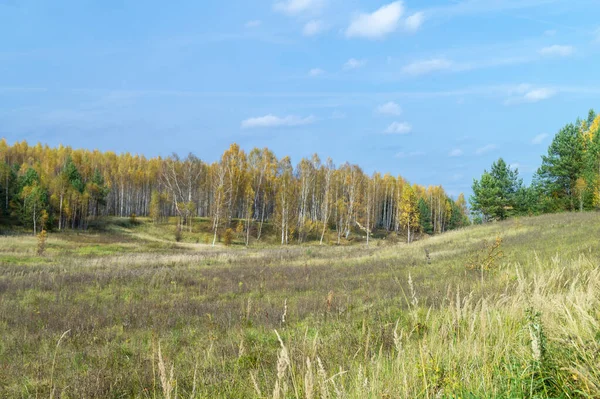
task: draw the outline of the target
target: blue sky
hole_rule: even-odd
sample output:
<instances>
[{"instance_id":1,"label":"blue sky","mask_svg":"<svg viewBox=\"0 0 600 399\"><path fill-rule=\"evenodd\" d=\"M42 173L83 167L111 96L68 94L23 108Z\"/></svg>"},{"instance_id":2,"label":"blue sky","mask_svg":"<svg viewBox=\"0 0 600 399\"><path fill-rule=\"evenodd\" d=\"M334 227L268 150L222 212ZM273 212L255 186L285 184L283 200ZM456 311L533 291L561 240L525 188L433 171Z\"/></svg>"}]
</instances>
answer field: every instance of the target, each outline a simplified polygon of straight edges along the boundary
<instances>
[{"instance_id":1,"label":"blue sky","mask_svg":"<svg viewBox=\"0 0 600 399\"><path fill-rule=\"evenodd\" d=\"M119 1L54 1L0 0L0 135L11 143L20 140L141 154L149 156L191 152L211 163L233 142L247 149L268 146L279 156L290 155L294 163L314 153L338 163L357 163L367 172L391 172L423 185L442 184L452 195L470 191L471 181L500 156L517 167L528 182L549 142L559 128L597 106L600 90L597 68L600 63L600 2L593 0L432 0L408 1L339 0Z\"/></svg>"}]
</instances>

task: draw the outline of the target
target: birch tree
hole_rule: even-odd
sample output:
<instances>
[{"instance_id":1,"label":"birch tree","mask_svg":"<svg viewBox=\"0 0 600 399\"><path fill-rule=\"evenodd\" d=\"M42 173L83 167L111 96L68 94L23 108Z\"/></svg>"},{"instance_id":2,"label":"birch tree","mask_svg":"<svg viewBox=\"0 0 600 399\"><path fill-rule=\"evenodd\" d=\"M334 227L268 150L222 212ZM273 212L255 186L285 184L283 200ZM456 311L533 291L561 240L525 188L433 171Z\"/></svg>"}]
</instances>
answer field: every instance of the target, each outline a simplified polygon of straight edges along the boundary
<instances>
[{"instance_id":1,"label":"birch tree","mask_svg":"<svg viewBox=\"0 0 600 399\"><path fill-rule=\"evenodd\" d=\"M401 224L407 229L407 243L411 244L414 233L418 228L419 224L419 212L416 194L413 188L407 184L404 188L402 198L400 219L401 217Z\"/></svg>"},{"instance_id":2,"label":"birch tree","mask_svg":"<svg viewBox=\"0 0 600 399\"><path fill-rule=\"evenodd\" d=\"M323 196L321 204L321 217L320 221L322 226L321 225L320 245L322 245L325 233L328 227L330 217L332 200L333 200L331 191L333 176L335 169L335 167L331 158L328 158L326 164L322 167L324 179Z\"/></svg>"}]
</instances>

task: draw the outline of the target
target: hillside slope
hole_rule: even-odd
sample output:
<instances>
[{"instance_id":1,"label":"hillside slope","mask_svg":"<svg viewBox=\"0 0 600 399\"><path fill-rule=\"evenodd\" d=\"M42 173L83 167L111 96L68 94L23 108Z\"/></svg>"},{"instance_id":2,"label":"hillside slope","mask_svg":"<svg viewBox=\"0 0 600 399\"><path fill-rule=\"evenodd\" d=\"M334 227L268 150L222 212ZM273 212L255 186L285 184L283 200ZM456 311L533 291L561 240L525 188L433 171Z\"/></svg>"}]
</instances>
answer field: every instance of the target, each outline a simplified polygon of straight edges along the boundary
<instances>
[{"instance_id":1,"label":"hillside slope","mask_svg":"<svg viewBox=\"0 0 600 399\"><path fill-rule=\"evenodd\" d=\"M549 215L471 227L406 245L379 241L379 245L338 247L299 246L256 249L198 247L144 240L128 229L111 233L51 236L47 256L36 257L34 238L4 237L0 240L0 393L1 397L82 397L349 397L353 398L440 397L596 397L600 396L600 240L600 213Z\"/></svg>"}]
</instances>

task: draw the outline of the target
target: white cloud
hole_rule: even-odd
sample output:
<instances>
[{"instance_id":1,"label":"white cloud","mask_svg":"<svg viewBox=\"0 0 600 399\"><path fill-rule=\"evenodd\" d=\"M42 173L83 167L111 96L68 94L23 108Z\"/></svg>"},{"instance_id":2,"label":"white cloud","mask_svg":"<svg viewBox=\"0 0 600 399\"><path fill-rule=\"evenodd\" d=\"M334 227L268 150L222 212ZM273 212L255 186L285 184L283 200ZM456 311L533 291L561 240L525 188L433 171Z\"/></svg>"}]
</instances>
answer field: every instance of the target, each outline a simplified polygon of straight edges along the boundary
<instances>
[{"instance_id":1,"label":"white cloud","mask_svg":"<svg viewBox=\"0 0 600 399\"><path fill-rule=\"evenodd\" d=\"M505 104L508 105L524 103L533 103L548 99L556 95L557 91L551 88L535 88L532 86L527 84L523 84L516 87L509 92L513 95L505 101Z\"/></svg>"},{"instance_id":2,"label":"white cloud","mask_svg":"<svg viewBox=\"0 0 600 399\"><path fill-rule=\"evenodd\" d=\"M319 68L314 68L309 71L309 76L314 77L320 76L326 73L325 72L325 71Z\"/></svg>"},{"instance_id":3,"label":"white cloud","mask_svg":"<svg viewBox=\"0 0 600 399\"><path fill-rule=\"evenodd\" d=\"M404 73L412 75L422 75L434 72L446 70L453 68L453 63L449 60L441 58L439 59L434 59L422 61L418 61L407 65L402 69Z\"/></svg>"},{"instance_id":4,"label":"white cloud","mask_svg":"<svg viewBox=\"0 0 600 399\"><path fill-rule=\"evenodd\" d=\"M301 14L307 12L316 12L323 6L324 0L286 0L275 3L274 8L275 10L283 13L289 15L296 15Z\"/></svg>"},{"instance_id":5,"label":"white cloud","mask_svg":"<svg viewBox=\"0 0 600 399\"><path fill-rule=\"evenodd\" d=\"M552 45L554 46L545 47L540 50L539 49L539 53L544 56L559 57L564 57L572 55L575 51L574 46L558 45Z\"/></svg>"},{"instance_id":6,"label":"white cloud","mask_svg":"<svg viewBox=\"0 0 600 399\"><path fill-rule=\"evenodd\" d=\"M260 117L255 117L244 120L241 124L241 127L245 129L256 128L285 127L289 127L307 125L314 123L316 120L314 116L310 116L303 118L291 115L283 117L279 117L271 114Z\"/></svg>"},{"instance_id":7,"label":"white cloud","mask_svg":"<svg viewBox=\"0 0 600 399\"><path fill-rule=\"evenodd\" d=\"M388 102L377 107L376 109L376 113L383 115L397 116L401 115L402 111L401 107L396 103L394 102Z\"/></svg>"},{"instance_id":8,"label":"white cloud","mask_svg":"<svg viewBox=\"0 0 600 399\"><path fill-rule=\"evenodd\" d=\"M407 152L402 151L397 153L396 153L394 157L400 159L408 158L417 157L425 155L425 152L421 151L415 151L407 153Z\"/></svg>"},{"instance_id":9,"label":"white cloud","mask_svg":"<svg viewBox=\"0 0 600 399\"><path fill-rule=\"evenodd\" d=\"M412 126L409 124L405 122L392 122L388 127L384 132L384 133L389 134L396 134L401 135L410 133L412 130Z\"/></svg>"},{"instance_id":10,"label":"white cloud","mask_svg":"<svg viewBox=\"0 0 600 399\"><path fill-rule=\"evenodd\" d=\"M346 37L358 37L372 39L380 39L393 32L397 29L400 19L404 13L404 9L401 1L397 1L386 5L371 13L362 13L354 17L346 31Z\"/></svg>"},{"instance_id":11,"label":"white cloud","mask_svg":"<svg viewBox=\"0 0 600 399\"><path fill-rule=\"evenodd\" d=\"M410 32L416 32L421 26L424 21L424 13L422 12L418 12L414 14L413 14L406 18L405 22L404 23L405 29Z\"/></svg>"},{"instance_id":12,"label":"white cloud","mask_svg":"<svg viewBox=\"0 0 600 399\"><path fill-rule=\"evenodd\" d=\"M536 102L551 98L553 96L556 94L555 90L547 88L539 88L541 89L536 89L528 91L524 96L524 99L528 102Z\"/></svg>"},{"instance_id":13,"label":"white cloud","mask_svg":"<svg viewBox=\"0 0 600 399\"><path fill-rule=\"evenodd\" d=\"M543 33L547 36L555 36L557 32L556 30L547 30Z\"/></svg>"},{"instance_id":14,"label":"white cloud","mask_svg":"<svg viewBox=\"0 0 600 399\"><path fill-rule=\"evenodd\" d=\"M494 144L489 144L485 146L477 149L475 152L478 155L482 155L491 151L495 150L498 147Z\"/></svg>"},{"instance_id":15,"label":"white cloud","mask_svg":"<svg viewBox=\"0 0 600 399\"><path fill-rule=\"evenodd\" d=\"M323 32L326 28L325 24L322 21L318 20L311 20L305 24L303 28L303 32L302 32L304 36L315 36Z\"/></svg>"},{"instance_id":16,"label":"white cloud","mask_svg":"<svg viewBox=\"0 0 600 399\"><path fill-rule=\"evenodd\" d=\"M531 143L535 145L540 144L550 135L543 133L534 137L531 141Z\"/></svg>"},{"instance_id":17,"label":"white cloud","mask_svg":"<svg viewBox=\"0 0 600 399\"><path fill-rule=\"evenodd\" d=\"M449 154L450 157L459 157L463 155L464 154L463 150L459 149L453 149Z\"/></svg>"},{"instance_id":18,"label":"white cloud","mask_svg":"<svg viewBox=\"0 0 600 399\"><path fill-rule=\"evenodd\" d=\"M351 70L360 68L365 66L367 62L367 61L363 59L358 60L360 59L350 58L344 65L344 69L347 70Z\"/></svg>"},{"instance_id":19,"label":"white cloud","mask_svg":"<svg viewBox=\"0 0 600 399\"><path fill-rule=\"evenodd\" d=\"M259 27L262 23L262 21L258 20L252 20L247 22L246 22L244 26L247 28L255 28Z\"/></svg>"}]
</instances>

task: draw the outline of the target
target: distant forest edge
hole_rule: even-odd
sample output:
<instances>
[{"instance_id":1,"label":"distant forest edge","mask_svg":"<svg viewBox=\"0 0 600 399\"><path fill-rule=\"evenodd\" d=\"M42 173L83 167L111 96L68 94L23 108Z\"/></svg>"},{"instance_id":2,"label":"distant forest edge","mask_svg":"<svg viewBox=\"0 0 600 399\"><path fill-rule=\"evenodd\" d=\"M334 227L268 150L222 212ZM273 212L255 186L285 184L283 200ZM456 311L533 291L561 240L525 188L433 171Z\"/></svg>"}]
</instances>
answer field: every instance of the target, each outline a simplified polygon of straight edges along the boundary
<instances>
[{"instance_id":1,"label":"distant forest edge","mask_svg":"<svg viewBox=\"0 0 600 399\"><path fill-rule=\"evenodd\" d=\"M518 170L512 168L501 158L492 165L490 171L485 171L479 180L475 180L472 187L473 194L470 199L471 209L476 223L494 220L502 220L515 215L531 215L569 211L600 210L600 116L590 109L587 119L568 124L555 135L548 149L547 155L543 155L541 165L534 175L530 186L524 186L518 175Z\"/></svg>"},{"instance_id":2,"label":"distant forest edge","mask_svg":"<svg viewBox=\"0 0 600 399\"><path fill-rule=\"evenodd\" d=\"M467 204L462 193L455 201L439 186L425 187L408 183L403 177L377 173L367 176L359 166L346 163L337 168L329 158L325 163L316 155L309 159L303 159L294 167L289 157L278 158L268 149L253 149L248 155L236 144L232 144L222 155L219 161L209 165L190 153L185 159L178 156L147 158L141 155L120 154L65 147L52 148L38 144L30 147L24 140L11 146L4 139L0 143L0 178L2 223L9 229L17 227L29 229L35 234L43 230L86 229L91 221L106 216L132 217L146 216L156 223L162 223L169 217L177 217L179 229L191 229L194 217L210 218L213 246L221 234L231 234L231 229L248 244L252 238L260 240L265 221L271 224L282 244L313 240L322 243L326 232L335 231L337 244L355 231L368 239L375 230L400 234L410 242L416 233L437 234L469 224Z\"/></svg>"}]
</instances>

